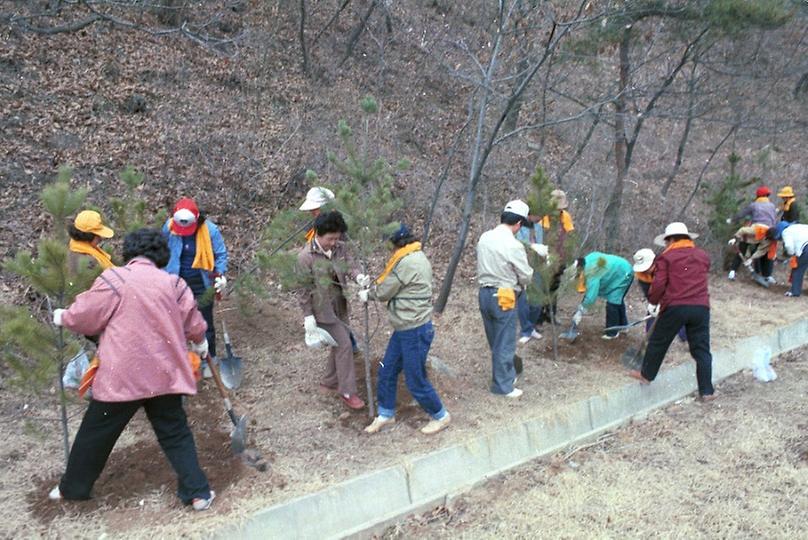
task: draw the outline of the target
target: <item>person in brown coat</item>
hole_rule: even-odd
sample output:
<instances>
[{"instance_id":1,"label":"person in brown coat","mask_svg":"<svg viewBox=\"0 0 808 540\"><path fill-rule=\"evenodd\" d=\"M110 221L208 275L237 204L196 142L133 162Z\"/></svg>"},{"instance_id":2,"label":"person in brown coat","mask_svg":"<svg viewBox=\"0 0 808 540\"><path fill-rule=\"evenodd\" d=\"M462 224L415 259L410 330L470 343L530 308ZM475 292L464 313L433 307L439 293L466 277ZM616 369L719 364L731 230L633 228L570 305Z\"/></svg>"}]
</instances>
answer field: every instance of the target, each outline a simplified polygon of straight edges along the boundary
<instances>
[{"instance_id":1,"label":"person in brown coat","mask_svg":"<svg viewBox=\"0 0 808 540\"><path fill-rule=\"evenodd\" d=\"M353 347L350 339L349 312L346 294L349 283L353 277L362 286L370 285L370 277L355 272L344 243L341 239L348 228L342 216L337 210L318 215L314 224L315 236L303 246L298 254L298 267L306 283L299 292L300 304L303 312L307 346L319 348L330 345L330 354L325 373L320 385L323 390L337 392L348 408L361 409L366 405L357 394Z\"/></svg>"}]
</instances>

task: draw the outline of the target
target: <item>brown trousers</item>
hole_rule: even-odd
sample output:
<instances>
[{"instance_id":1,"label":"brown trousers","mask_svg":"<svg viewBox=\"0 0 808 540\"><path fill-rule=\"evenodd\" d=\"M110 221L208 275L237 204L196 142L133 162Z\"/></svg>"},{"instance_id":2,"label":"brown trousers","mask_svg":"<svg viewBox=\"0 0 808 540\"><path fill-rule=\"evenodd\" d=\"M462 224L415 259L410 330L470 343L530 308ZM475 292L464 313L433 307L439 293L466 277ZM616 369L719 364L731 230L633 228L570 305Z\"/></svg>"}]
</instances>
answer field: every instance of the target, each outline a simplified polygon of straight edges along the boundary
<instances>
[{"instance_id":1,"label":"brown trousers","mask_svg":"<svg viewBox=\"0 0 808 540\"><path fill-rule=\"evenodd\" d=\"M337 343L337 347L330 347L330 355L321 384L330 388L336 388L340 394L347 394L352 395L357 393L357 388L353 350L348 327L342 320L335 323L323 323L318 321L318 325L329 333Z\"/></svg>"}]
</instances>

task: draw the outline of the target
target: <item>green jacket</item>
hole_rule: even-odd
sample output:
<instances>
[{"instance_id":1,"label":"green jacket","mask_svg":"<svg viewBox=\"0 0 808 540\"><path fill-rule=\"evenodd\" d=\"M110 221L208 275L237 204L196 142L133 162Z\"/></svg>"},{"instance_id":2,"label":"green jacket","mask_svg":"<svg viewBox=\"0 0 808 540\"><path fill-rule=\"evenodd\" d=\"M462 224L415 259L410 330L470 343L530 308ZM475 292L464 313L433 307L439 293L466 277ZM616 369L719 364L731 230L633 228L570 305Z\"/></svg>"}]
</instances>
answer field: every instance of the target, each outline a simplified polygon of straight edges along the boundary
<instances>
[{"instance_id":1,"label":"green jacket","mask_svg":"<svg viewBox=\"0 0 808 540\"><path fill-rule=\"evenodd\" d=\"M371 290L369 296L383 302L387 302L389 320L395 330L406 330L418 327L430 321L432 312L432 267L423 251L415 251L400 259L384 281Z\"/></svg>"},{"instance_id":2,"label":"green jacket","mask_svg":"<svg viewBox=\"0 0 808 540\"><path fill-rule=\"evenodd\" d=\"M581 304L588 309L599 297L603 298L610 304L621 304L625 295L633 280L633 269L631 263L619 256L596 252L592 252L585 257L585 269L586 292ZM603 266L598 265L600 260L604 262Z\"/></svg>"}]
</instances>

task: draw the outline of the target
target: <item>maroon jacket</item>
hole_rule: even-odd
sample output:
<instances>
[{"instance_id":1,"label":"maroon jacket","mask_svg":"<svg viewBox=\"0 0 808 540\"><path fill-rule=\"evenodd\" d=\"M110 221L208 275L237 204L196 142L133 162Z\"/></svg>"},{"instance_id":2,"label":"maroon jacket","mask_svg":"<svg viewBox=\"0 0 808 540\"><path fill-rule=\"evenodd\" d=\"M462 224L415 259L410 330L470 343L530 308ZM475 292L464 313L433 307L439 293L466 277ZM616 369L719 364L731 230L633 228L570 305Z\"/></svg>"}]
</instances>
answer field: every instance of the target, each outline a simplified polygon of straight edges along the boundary
<instances>
[{"instance_id":1,"label":"maroon jacket","mask_svg":"<svg viewBox=\"0 0 808 540\"><path fill-rule=\"evenodd\" d=\"M709 307L708 278L709 274L710 260L706 252L696 247L683 247L667 250L656 257L654 278L649 291L648 300L651 304L660 304L661 309L677 305L695 305Z\"/></svg>"}]
</instances>

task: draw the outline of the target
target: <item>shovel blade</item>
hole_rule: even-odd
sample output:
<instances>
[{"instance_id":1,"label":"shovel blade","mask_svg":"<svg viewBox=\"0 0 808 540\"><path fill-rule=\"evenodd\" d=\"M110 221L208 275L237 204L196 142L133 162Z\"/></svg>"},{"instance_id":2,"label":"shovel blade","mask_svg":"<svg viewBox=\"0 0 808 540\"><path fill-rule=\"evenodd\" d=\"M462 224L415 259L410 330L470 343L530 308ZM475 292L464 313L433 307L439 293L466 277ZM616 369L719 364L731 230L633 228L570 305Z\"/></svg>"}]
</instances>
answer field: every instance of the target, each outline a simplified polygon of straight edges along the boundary
<instances>
[{"instance_id":1,"label":"shovel blade","mask_svg":"<svg viewBox=\"0 0 808 540\"><path fill-rule=\"evenodd\" d=\"M523 371L523 362L520 356L519 356L515 354L513 360L515 371L517 376L521 374Z\"/></svg>"},{"instance_id":2,"label":"shovel blade","mask_svg":"<svg viewBox=\"0 0 808 540\"><path fill-rule=\"evenodd\" d=\"M229 356L220 359L220 375L223 383L229 390L239 389L243 376L242 369L242 358L235 356Z\"/></svg>"},{"instance_id":3,"label":"shovel blade","mask_svg":"<svg viewBox=\"0 0 808 540\"><path fill-rule=\"evenodd\" d=\"M559 338L562 339L566 340L570 342L574 342L577 338L579 336L579 332L578 332L574 330L569 330L559 334Z\"/></svg>"},{"instance_id":4,"label":"shovel blade","mask_svg":"<svg viewBox=\"0 0 808 540\"><path fill-rule=\"evenodd\" d=\"M621 359L622 364L628 369L633 370L639 370L642 364L642 360L644 355L644 350L631 347L625 351L622 356Z\"/></svg>"},{"instance_id":5,"label":"shovel blade","mask_svg":"<svg viewBox=\"0 0 808 540\"><path fill-rule=\"evenodd\" d=\"M231 449L234 454L239 455L243 453L246 449L246 441L247 419L247 415L242 415L238 419L233 428L230 435L231 439Z\"/></svg>"}]
</instances>

